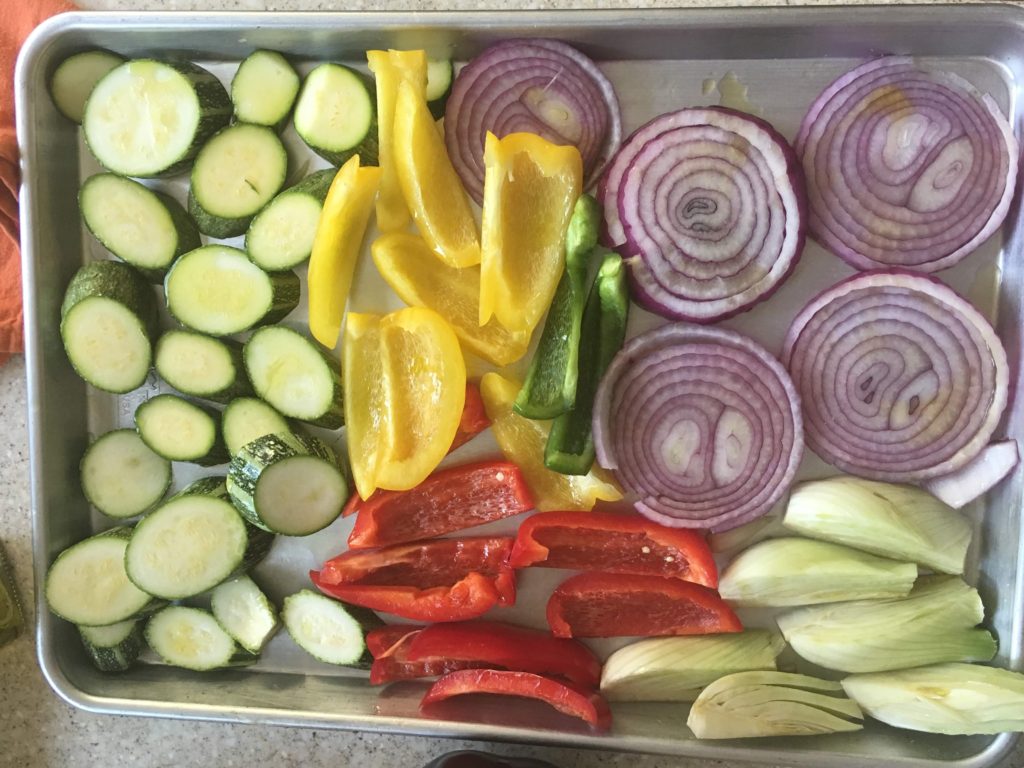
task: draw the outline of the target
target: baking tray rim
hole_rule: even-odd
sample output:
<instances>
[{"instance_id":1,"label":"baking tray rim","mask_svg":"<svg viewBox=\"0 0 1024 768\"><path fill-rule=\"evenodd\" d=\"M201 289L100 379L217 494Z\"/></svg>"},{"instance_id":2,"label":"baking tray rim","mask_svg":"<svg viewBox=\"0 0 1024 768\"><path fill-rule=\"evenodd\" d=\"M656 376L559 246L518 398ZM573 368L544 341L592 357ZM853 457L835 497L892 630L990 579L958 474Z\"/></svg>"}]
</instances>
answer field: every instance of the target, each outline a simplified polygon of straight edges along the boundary
<instances>
[{"instance_id":1,"label":"baking tray rim","mask_svg":"<svg viewBox=\"0 0 1024 768\"><path fill-rule=\"evenodd\" d=\"M237 707L93 695L77 687L62 670L51 644L54 618L47 610L41 587L45 582L47 552L40 511L44 509L42 463L39 454L41 424L40 337L37 323L33 180L35 139L30 128L28 83L34 66L58 36L69 30L131 25L132 30L202 27L314 29L331 20L366 29L377 27L409 28L455 26L497 28L510 22L552 32L585 15L593 27L619 26L631 18L651 23L667 19L698 27L775 27L804 24L826 17L835 20L855 11L883 13L888 23L920 24L927 14L942 13L951 21L978 24L990 19L1024 27L1024 7L1016 3L912 3L891 5L880 3L791 6L512 10L408 10L395 20L396 11L195 11L71 11L47 19L31 33L18 54L15 73L15 107L22 180L19 190L27 395L27 415L35 593L37 659L44 677L54 692L71 706L95 713L350 730L367 730L398 735L520 743L752 762L783 759L795 766L819 766L830 758L851 765L862 759L874 762L879 758L787 750L764 751L700 740L684 740L685 749L671 753L655 747L651 737L631 737L624 743L622 739L465 722L376 715L368 716L259 707ZM949 763L913 757L886 757L886 765L924 765L977 768L994 765L1010 752L1022 734L1004 732L992 740L981 752Z\"/></svg>"}]
</instances>

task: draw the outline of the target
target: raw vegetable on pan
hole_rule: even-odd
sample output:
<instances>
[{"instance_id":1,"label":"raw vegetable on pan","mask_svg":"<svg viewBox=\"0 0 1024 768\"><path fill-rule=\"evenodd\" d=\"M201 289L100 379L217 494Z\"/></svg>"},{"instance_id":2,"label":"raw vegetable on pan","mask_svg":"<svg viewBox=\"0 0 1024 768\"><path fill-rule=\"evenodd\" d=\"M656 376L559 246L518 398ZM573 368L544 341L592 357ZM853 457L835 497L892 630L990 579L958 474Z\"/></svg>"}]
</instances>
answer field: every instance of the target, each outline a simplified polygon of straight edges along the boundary
<instances>
[{"instance_id":1,"label":"raw vegetable on pan","mask_svg":"<svg viewBox=\"0 0 1024 768\"><path fill-rule=\"evenodd\" d=\"M866 62L836 80L813 101L792 145L768 120L732 109L678 104L662 114L634 115L627 139L613 83L585 53L559 40L499 40L463 66L419 49L366 51L368 70L319 62L302 79L284 54L254 50L226 85L198 66L84 51L54 72L52 94L106 172L89 177L79 194L84 223L110 257L86 263L70 280L60 314L60 334L73 369L96 390L139 394L122 425L95 439L81 458L82 500L119 524L59 553L44 581L47 605L77 626L84 655L102 671L126 671L148 646L166 663L198 671L251 664L288 641L319 662L361 670L375 686L430 677L419 707L426 717L465 718L481 696L532 699L598 733L611 728L615 701L692 702L685 724L697 739L811 735L862 730L865 717L913 730L960 735L1022 729L1024 697L1018 674L984 665L1000 651L995 609L971 583L972 505L1018 466L1018 445L1004 426L1013 373L1003 342L985 314L932 274L968 258L1001 227L1017 185L1017 139L993 99L959 77L892 56ZM278 535L316 555L308 586L284 597L264 565ZM833 255L804 248L807 234L861 273L803 296L793 271L833 269ZM170 108L183 119L157 136L137 129ZM187 197L155 178L188 171ZM721 322L748 311L751 337ZM791 320L784 338L771 340L771 315ZM289 121L307 162L292 163ZM215 467L195 482L189 464Z\"/></svg>"}]
</instances>

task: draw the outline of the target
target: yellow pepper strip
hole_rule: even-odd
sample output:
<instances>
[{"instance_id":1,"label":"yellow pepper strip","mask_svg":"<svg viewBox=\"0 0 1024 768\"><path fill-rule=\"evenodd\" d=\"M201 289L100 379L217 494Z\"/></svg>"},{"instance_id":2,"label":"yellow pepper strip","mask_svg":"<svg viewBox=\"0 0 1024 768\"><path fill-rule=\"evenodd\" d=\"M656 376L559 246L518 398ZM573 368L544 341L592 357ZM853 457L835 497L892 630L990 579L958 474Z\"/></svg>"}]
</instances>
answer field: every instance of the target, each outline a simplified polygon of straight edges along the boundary
<instances>
[{"instance_id":1,"label":"yellow pepper strip","mask_svg":"<svg viewBox=\"0 0 1024 768\"><path fill-rule=\"evenodd\" d=\"M354 155L337 173L329 189L318 224L308 267L308 297L310 330L315 339L328 348L333 348L337 343L345 308L362 242L380 180L380 169L372 166L361 168L358 155Z\"/></svg>"},{"instance_id":2,"label":"yellow pepper strip","mask_svg":"<svg viewBox=\"0 0 1024 768\"><path fill-rule=\"evenodd\" d=\"M377 238L372 245L372 256L378 270L384 279L403 301L410 305L433 309L448 321L466 350L498 366L510 364L525 356L530 340L530 334L509 332L493 319L484 326L479 325L480 266L455 269L433 258L431 248L419 237L406 233L391 233Z\"/></svg>"},{"instance_id":3,"label":"yellow pepper strip","mask_svg":"<svg viewBox=\"0 0 1024 768\"><path fill-rule=\"evenodd\" d=\"M485 175L482 226L481 286L479 324L485 325L493 316L509 331L531 333L550 304L564 267L564 247L567 227L582 186L582 160L576 147L555 145L534 134L516 133L500 139L488 132L485 143Z\"/></svg>"},{"instance_id":4,"label":"yellow pepper strip","mask_svg":"<svg viewBox=\"0 0 1024 768\"><path fill-rule=\"evenodd\" d=\"M527 419L513 412L512 406L520 389L520 384L509 380L496 373L486 373L481 380L481 395L497 441L506 458L520 467L540 511L565 510L591 510L597 501L618 501L623 497L622 492L608 473L595 465L587 475L563 475L547 469L544 464L544 453L550 427L549 421Z\"/></svg>"},{"instance_id":5,"label":"yellow pepper strip","mask_svg":"<svg viewBox=\"0 0 1024 768\"><path fill-rule=\"evenodd\" d=\"M439 134L423 94L407 82L400 82L394 120L394 163L405 200L422 237L444 263L451 267L465 267L479 264L481 259L479 239L474 215L467 195L449 158L443 137Z\"/></svg>"},{"instance_id":6,"label":"yellow pepper strip","mask_svg":"<svg viewBox=\"0 0 1024 768\"><path fill-rule=\"evenodd\" d=\"M378 117L378 154L382 177L379 197L376 206L378 228L383 232L405 229L411 219L395 169L393 129L399 85L407 81L421 97L425 99L426 77L426 57L424 51L371 50L366 52L369 69L375 74Z\"/></svg>"},{"instance_id":7,"label":"yellow pepper strip","mask_svg":"<svg viewBox=\"0 0 1024 768\"><path fill-rule=\"evenodd\" d=\"M383 364L381 352L381 315L353 313L349 312L345 328L342 356L344 399L348 452L355 484L360 497L367 499L377 487L377 474L383 450L381 425L386 419L383 380Z\"/></svg>"},{"instance_id":8,"label":"yellow pepper strip","mask_svg":"<svg viewBox=\"0 0 1024 768\"><path fill-rule=\"evenodd\" d=\"M410 307L386 315L380 324L384 393L387 415L384 425L387 448L377 469L377 486L389 490L408 490L420 484L436 468L447 453L457 432L464 405L466 385L466 368L457 337L450 326L438 313L426 308Z\"/></svg>"}]
</instances>

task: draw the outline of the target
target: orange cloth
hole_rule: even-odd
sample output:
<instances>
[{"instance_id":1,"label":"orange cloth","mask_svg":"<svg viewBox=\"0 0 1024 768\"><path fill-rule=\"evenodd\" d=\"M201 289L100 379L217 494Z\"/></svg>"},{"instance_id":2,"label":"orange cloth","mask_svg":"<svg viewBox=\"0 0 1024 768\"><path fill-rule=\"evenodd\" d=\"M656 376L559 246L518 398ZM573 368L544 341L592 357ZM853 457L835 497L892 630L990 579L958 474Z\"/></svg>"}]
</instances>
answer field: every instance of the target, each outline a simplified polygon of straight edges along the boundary
<instances>
[{"instance_id":1,"label":"orange cloth","mask_svg":"<svg viewBox=\"0 0 1024 768\"><path fill-rule=\"evenodd\" d=\"M21 352L23 348L22 323L22 296L20 262L17 193L20 181L18 148L15 131L13 80L17 55L26 36L45 18L60 12L73 9L65 0L13 0L10 6L4 2L4 12L0 20L0 114L0 365L13 353Z\"/></svg>"}]
</instances>

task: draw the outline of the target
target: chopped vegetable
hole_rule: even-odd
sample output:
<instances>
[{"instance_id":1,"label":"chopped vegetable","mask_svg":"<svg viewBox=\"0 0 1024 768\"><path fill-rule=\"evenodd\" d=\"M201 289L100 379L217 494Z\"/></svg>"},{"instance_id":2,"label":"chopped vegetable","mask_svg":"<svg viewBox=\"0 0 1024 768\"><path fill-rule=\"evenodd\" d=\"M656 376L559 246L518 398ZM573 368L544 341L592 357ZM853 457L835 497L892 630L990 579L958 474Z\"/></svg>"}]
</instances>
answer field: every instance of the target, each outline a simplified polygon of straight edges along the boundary
<instances>
[{"instance_id":1,"label":"chopped vegetable","mask_svg":"<svg viewBox=\"0 0 1024 768\"><path fill-rule=\"evenodd\" d=\"M487 416L478 383L471 381L467 381L464 405L457 432L449 449L449 454L468 442L490 426L490 422Z\"/></svg>"},{"instance_id":2,"label":"chopped vegetable","mask_svg":"<svg viewBox=\"0 0 1024 768\"><path fill-rule=\"evenodd\" d=\"M226 403L240 396L251 395L253 391L245 373L241 344L231 339L220 339L181 328L173 328L164 332L157 343L155 351L155 368L160 377L179 392L217 402Z\"/></svg>"},{"instance_id":3,"label":"chopped vegetable","mask_svg":"<svg viewBox=\"0 0 1024 768\"><path fill-rule=\"evenodd\" d=\"M474 214L466 194L448 156L443 137L439 134L422 92L404 81L399 88L394 120L394 163L401 191L421 235L439 258L451 267L461 268L481 263L480 243Z\"/></svg>"},{"instance_id":4,"label":"chopped vegetable","mask_svg":"<svg viewBox=\"0 0 1024 768\"><path fill-rule=\"evenodd\" d=\"M418 661L410 661L408 653L412 640L418 634L418 630L404 633L394 642L381 652L376 654L370 668L369 680L371 685L381 685L396 681L443 675L456 670L487 667L486 664L442 657L433 657ZM443 624L431 625L440 628ZM367 640L369 645L369 634Z\"/></svg>"},{"instance_id":5,"label":"chopped vegetable","mask_svg":"<svg viewBox=\"0 0 1024 768\"><path fill-rule=\"evenodd\" d=\"M792 490L783 521L785 528L806 536L833 542L904 562L913 562L944 573L963 574L966 553L971 540L971 526L968 520L928 493L917 488L843 476L823 480L803 483Z\"/></svg>"},{"instance_id":6,"label":"chopped vegetable","mask_svg":"<svg viewBox=\"0 0 1024 768\"><path fill-rule=\"evenodd\" d=\"M283 128L295 102L300 88L300 77L294 68L282 54L268 50L257 50L250 54L240 63L231 82L231 99L234 106L234 116L236 121L269 127L278 130Z\"/></svg>"},{"instance_id":7,"label":"chopped vegetable","mask_svg":"<svg viewBox=\"0 0 1024 768\"><path fill-rule=\"evenodd\" d=\"M254 217L245 235L245 249L251 260L262 269L269 271L286 270L296 268L310 257L321 217L325 200L337 172L333 167L310 174L294 185L283 190Z\"/></svg>"},{"instance_id":8,"label":"chopped vegetable","mask_svg":"<svg viewBox=\"0 0 1024 768\"><path fill-rule=\"evenodd\" d=\"M923 486L927 491L955 509L959 509L980 497L1001 482L1016 467L1020 460L1017 441L1012 439L989 445L967 464L950 474L937 477L924 481Z\"/></svg>"},{"instance_id":9,"label":"chopped vegetable","mask_svg":"<svg viewBox=\"0 0 1024 768\"><path fill-rule=\"evenodd\" d=\"M82 644L90 660L97 669L104 672L122 672L128 670L135 662L146 644L143 630L145 622L134 619L106 626L95 627L79 626L78 628Z\"/></svg>"},{"instance_id":10,"label":"chopped vegetable","mask_svg":"<svg viewBox=\"0 0 1024 768\"><path fill-rule=\"evenodd\" d=\"M588 195L581 195L576 202L567 230L565 242L565 267L556 289L538 345L522 388L513 407L516 413L532 419L551 419L571 409L576 399L581 339L581 327L586 297L586 283L589 276L587 258L596 245L601 219L600 208L594 198Z\"/></svg>"},{"instance_id":11,"label":"chopped vegetable","mask_svg":"<svg viewBox=\"0 0 1024 768\"><path fill-rule=\"evenodd\" d=\"M1004 669L963 663L948 663L876 674L862 674L847 676L842 682L845 692L872 717L895 727L941 734L993 734L1024 730L1024 675Z\"/></svg>"},{"instance_id":12,"label":"chopped vegetable","mask_svg":"<svg viewBox=\"0 0 1024 768\"><path fill-rule=\"evenodd\" d=\"M147 512L163 498L172 481L172 463L149 448L135 430L119 429L106 433L95 440L86 451L80 463L82 489L89 502L105 515L119 519L127 518Z\"/></svg>"},{"instance_id":13,"label":"chopped vegetable","mask_svg":"<svg viewBox=\"0 0 1024 768\"><path fill-rule=\"evenodd\" d=\"M381 349L381 316L349 312L346 320L342 354L344 383L344 408L348 454L358 497L369 498L376 490L379 467L384 460L387 449L383 427L386 406L385 391L382 385L384 365ZM343 514L350 514L355 510L346 509Z\"/></svg>"},{"instance_id":14,"label":"chopped vegetable","mask_svg":"<svg viewBox=\"0 0 1024 768\"><path fill-rule=\"evenodd\" d=\"M598 570L603 572L674 577L713 588L718 584L717 569L711 553L703 538L691 530L667 528L634 515L603 514L583 515L572 512L553 512L531 516L520 525L509 564L515 568L534 566L579 570Z\"/></svg>"},{"instance_id":15,"label":"chopped vegetable","mask_svg":"<svg viewBox=\"0 0 1024 768\"><path fill-rule=\"evenodd\" d=\"M863 715L857 704L844 696L840 683L797 674L767 671L763 672L739 672L719 679L703 690L691 707L687 724L697 738L718 739L780 736L802 736L862 730Z\"/></svg>"},{"instance_id":16,"label":"chopped vegetable","mask_svg":"<svg viewBox=\"0 0 1024 768\"><path fill-rule=\"evenodd\" d=\"M871 272L850 277L813 298L792 321L781 356L802 396L807 444L821 457L842 470L877 480L913 482L951 473L968 463L989 443L1008 400L1009 372L1005 349L989 322L968 302L934 278L902 272Z\"/></svg>"},{"instance_id":17,"label":"chopped vegetable","mask_svg":"<svg viewBox=\"0 0 1024 768\"><path fill-rule=\"evenodd\" d=\"M112 70L124 63L124 58L107 50L92 49L70 55L57 66L50 80L50 93L56 107L66 118L80 125L83 120L87 101L98 82Z\"/></svg>"},{"instance_id":18,"label":"chopped vegetable","mask_svg":"<svg viewBox=\"0 0 1024 768\"><path fill-rule=\"evenodd\" d=\"M691 107L655 118L629 137L602 180L602 198L608 219L609 242L629 259L635 299L647 308L670 319L709 323L740 313L770 296L793 270L802 252L805 238L806 205L799 163L788 143L769 123L750 115L723 107Z\"/></svg>"},{"instance_id":19,"label":"chopped vegetable","mask_svg":"<svg viewBox=\"0 0 1024 768\"><path fill-rule=\"evenodd\" d=\"M366 636L367 649L374 659L381 657L405 638L423 629L423 625L407 624L386 624L369 631Z\"/></svg>"},{"instance_id":20,"label":"chopped vegetable","mask_svg":"<svg viewBox=\"0 0 1024 768\"><path fill-rule=\"evenodd\" d=\"M210 596L211 610L220 625L245 649L253 653L259 653L278 627L277 611L267 597L255 582L245 574L222 583L213 589Z\"/></svg>"},{"instance_id":21,"label":"chopped vegetable","mask_svg":"<svg viewBox=\"0 0 1024 768\"><path fill-rule=\"evenodd\" d=\"M736 551L770 538L787 535L791 532L783 526L781 514L777 513L778 506L765 515L728 531L709 534L708 543L713 553L726 553Z\"/></svg>"},{"instance_id":22,"label":"chopped vegetable","mask_svg":"<svg viewBox=\"0 0 1024 768\"><path fill-rule=\"evenodd\" d=\"M456 77L445 111L445 136L451 158L470 196L480 204L485 196L485 134L490 132L502 137L511 131L526 131L556 144L577 146L581 155L583 169L588 179L597 178L606 159L615 151L621 139L621 118L614 88L591 59L565 43L554 40L534 38L498 42L474 58Z\"/></svg>"},{"instance_id":23,"label":"chopped vegetable","mask_svg":"<svg viewBox=\"0 0 1024 768\"><path fill-rule=\"evenodd\" d=\"M507 561L512 545L512 538L483 538L441 539L368 551L349 551L325 563L319 572L311 572L312 581L321 591L344 601L416 621L456 621L477 617L496 605L512 605L515 601L515 576Z\"/></svg>"},{"instance_id":24,"label":"chopped vegetable","mask_svg":"<svg viewBox=\"0 0 1024 768\"><path fill-rule=\"evenodd\" d=\"M428 690L421 703L421 710L429 714L430 706L455 696L481 693L523 697L544 701L563 714L580 718L597 730L607 730L611 724L611 713L606 702L599 694L539 675L519 671L480 670L468 669L449 673L442 677Z\"/></svg>"},{"instance_id":25,"label":"chopped vegetable","mask_svg":"<svg viewBox=\"0 0 1024 768\"><path fill-rule=\"evenodd\" d=\"M908 595L917 576L917 568L914 564L896 562L831 543L793 537L779 538L761 542L744 551L731 561L723 573L718 587L722 597L737 606L794 606L873 598L894 598Z\"/></svg>"},{"instance_id":26,"label":"chopped vegetable","mask_svg":"<svg viewBox=\"0 0 1024 768\"><path fill-rule=\"evenodd\" d=\"M336 345L361 245L381 178L381 169L373 167L360 167L359 155L354 155L337 173L327 194L314 238L308 269L309 315L310 333L324 346L331 349Z\"/></svg>"},{"instance_id":27,"label":"chopped vegetable","mask_svg":"<svg viewBox=\"0 0 1024 768\"><path fill-rule=\"evenodd\" d=\"M556 588L547 605L547 620L555 637L596 637L698 635L741 631L743 627L736 616L714 590L679 579L656 576L628 575L590 572L571 577Z\"/></svg>"},{"instance_id":28,"label":"chopped vegetable","mask_svg":"<svg viewBox=\"0 0 1024 768\"><path fill-rule=\"evenodd\" d=\"M224 463L229 458L220 433L219 420L221 415L215 410L170 393L162 393L145 401L135 410L134 419L138 434L151 450L168 460L192 462L204 466L210 466Z\"/></svg>"},{"instance_id":29,"label":"chopped vegetable","mask_svg":"<svg viewBox=\"0 0 1024 768\"><path fill-rule=\"evenodd\" d=\"M365 640L366 633L381 625L380 620L370 611L340 603L323 595L305 589L285 598L282 610L282 619L287 630L296 644L315 658L326 663L365 669L371 663Z\"/></svg>"},{"instance_id":30,"label":"chopped vegetable","mask_svg":"<svg viewBox=\"0 0 1024 768\"><path fill-rule=\"evenodd\" d=\"M454 69L453 62L449 59L429 59L427 63L427 82L425 95L432 117L436 120L443 119L447 101L454 79Z\"/></svg>"},{"instance_id":31,"label":"chopped vegetable","mask_svg":"<svg viewBox=\"0 0 1024 768\"><path fill-rule=\"evenodd\" d=\"M500 140L489 132L484 157L487 170L483 204L481 278L479 325L485 325L493 316L508 331L531 334L549 306L565 265L565 241L567 227L576 201L582 190L582 168L579 152L573 147L560 147L532 134L514 133Z\"/></svg>"},{"instance_id":32,"label":"chopped vegetable","mask_svg":"<svg viewBox=\"0 0 1024 768\"><path fill-rule=\"evenodd\" d=\"M622 345L625 337L629 306L629 297L622 257L612 254L604 257L588 297L582 320L579 366L580 374L575 400L570 410L554 418L545 450L545 467L562 474L583 475L591 471L595 458L595 447L593 437L593 408L598 386L605 372Z\"/></svg>"},{"instance_id":33,"label":"chopped vegetable","mask_svg":"<svg viewBox=\"0 0 1024 768\"><path fill-rule=\"evenodd\" d=\"M471 663L482 666L547 675L563 678L581 686L594 687L600 682L601 664L593 652L580 642L565 638L557 638L546 632L499 622L475 621L430 625L410 638L406 657L412 662L448 659Z\"/></svg>"},{"instance_id":34,"label":"chopped vegetable","mask_svg":"<svg viewBox=\"0 0 1024 768\"><path fill-rule=\"evenodd\" d=\"M984 609L977 591L956 577L921 577L908 597L882 600L862 600L798 609L779 616L777 622L786 640L800 656L822 667L849 672L877 672L950 661L988 661L996 654L996 641L987 630L974 628L984 617Z\"/></svg>"},{"instance_id":35,"label":"chopped vegetable","mask_svg":"<svg viewBox=\"0 0 1024 768\"><path fill-rule=\"evenodd\" d=\"M421 238L405 233L391 233L375 240L371 250L377 269L388 284L408 305L432 308L449 322L466 350L498 366L504 366L516 362L526 353L530 340L528 332L510 332L493 319L481 327L479 320L481 269L477 266L457 269L440 262Z\"/></svg>"},{"instance_id":36,"label":"chopped vegetable","mask_svg":"<svg viewBox=\"0 0 1024 768\"><path fill-rule=\"evenodd\" d=\"M223 439L230 455L235 457L244 446L265 435L293 431L287 421L274 407L256 397L243 397L232 400L222 413L221 423Z\"/></svg>"},{"instance_id":37,"label":"chopped vegetable","mask_svg":"<svg viewBox=\"0 0 1024 768\"><path fill-rule=\"evenodd\" d=\"M378 153L381 176L380 190L376 204L376 221L381 233L406 229L411 217L399 182L396 153L410 148L405 144L409 137L396 134L396 119L399 113L398 105L399 89L402 83L408 83L414 96L423 99L427 78L427 63L424 51L368 50L366 55L369 68L375 77L378 117Z\"/></svg>"},{"instance_id":38,"label":"chopped vegetable","mask_svg":"<svg viewBox=\"0 0 1024 768\"><path fill-rule=\"evenodd\" d=\"M520 467L536 502L536 508L541 511L560 510L591 510L598 500L616 501L622 498L621 492L610 477L598 467L594 467L588 474L580 476L568 476L553 472L544 466L544 451L549 435L548 422L527 419L514 413L511 407L520 388L518 384L495 373L488 373L481 379L481 392L495 437L505 457Z\"/></svg>"},{"instance_id":39,"label":"chopped vegetable","mask_svg":"<svg viewBox=\"0 0 1024 768\"><path fill-rule=\"evenodd\" d=\"M609 701L693 701L703 688L725 675L748 670L775 670L776 658L786 644L780 635L765 630L755 629L721 636L651 638L631 644L612 653L605 662L601 678L601 691Z\"/></svg>"},{"instance_id":40,"label":"chopped vegetable","mask_svg":"<svg viewBox=\"0 0 1024 768\"><path fill-rule=\"evenodd\" d=\"M385 546L430 538L476 526L515 515L533 508L533 500L516 465L502 461L488 461L444 469L433 474L413 489L403 492L377 490L367 501L360 501L356 507L358 517L348 540L349 549L362 549Z\"/></svg>"},{"instance_id":41,"label":"chopped vegetable","mask_svg":"<svg viewBox=\"0 0 1024 768\"><path fill-rule=\"evenodd\" d=\"M803 453L800 400L786 371L763 347L734 331L679 323L659 327L631 339L614 358L598 388L594 410L594 438L598 464L614 471L626 490L638 497L633 506L647 518L671 526L727 530L767 513L792 483Z\"/></svg>"},{"instance_id":42,"label":"chopped vegetable","mask_svg":"<svg viewBox=\"0 0 1024 768\"><path fill-rule=\"evenodd\" d=\"M377 106L372 92L374 85L371 77L343 65L329 62L318 65L306 76L295 106L293 121L296 132L313 151L335 166L342 166L355 155L359 155L364 166L376 165L378 158Z\"/></svg>"},{"instance_id":43,"label":"chopped vegetable","mask_svg":"<svg viewBox=\"0 0 1024 768\"><path fill-rule=\"evenodd\" d=\"M148 622L145 629L146 641L155 653L169 665L199 671L250 665L258 660L257 656L241 648L208 611L186 606L172 605L156 613Z\"/></svg>"},{"instance_id":44,"label":"chopped vegetable","mask_svg":"<svg viewBox=\"0 0 1024 768\"><path fill-rule=\"evenodd\" d=\"M931 273L954 265L973 251L1002 225L1014 195L1018 165L1018 146L1012 128L990 95L981 93L960 76L940 71L922 72L911 58L893 56L874 59L842 75L819 95L805 116L795 142L807 179L811 233L818 241L859 270L901 266Z\"/></svg>"}]
</instances>

